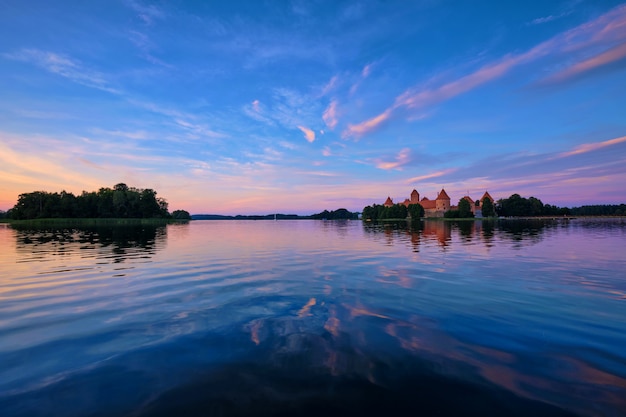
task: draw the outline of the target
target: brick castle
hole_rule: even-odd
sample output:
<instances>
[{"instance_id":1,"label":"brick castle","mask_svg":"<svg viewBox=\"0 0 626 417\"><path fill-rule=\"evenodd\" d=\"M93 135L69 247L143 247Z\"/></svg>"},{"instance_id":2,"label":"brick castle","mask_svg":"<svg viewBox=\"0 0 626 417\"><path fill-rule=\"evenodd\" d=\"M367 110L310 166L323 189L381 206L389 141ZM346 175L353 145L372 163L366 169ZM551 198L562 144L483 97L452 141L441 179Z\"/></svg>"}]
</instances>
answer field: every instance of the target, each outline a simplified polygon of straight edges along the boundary
<instances>
[{"instance_id":1,"label":"brick castle","mask_svg":"<svg viewBox=\"0 0 626 417\"><path fill-rule=\"evenodd\" d=\"M449 210L457 210L459 206L452 206L450 203L450 198L444 189L440 191L435 200L431 200L424 196L421 200L418 192L414 189L411 193L410 198L405 199L401 204L402 204L408 207L411 204L420 204L424 209L425 213L425 217L443 217L445 212ZM482 207L485 199L489 199L494 204L495 204L494 200L487 191L479 200L474 201L470 196L465 196L461 199L467 200L470 204L471 210L475 217L482 217ZM389 196L383 205L389 207L394 205L393 201Z\"/></svg>"}]
</instances>

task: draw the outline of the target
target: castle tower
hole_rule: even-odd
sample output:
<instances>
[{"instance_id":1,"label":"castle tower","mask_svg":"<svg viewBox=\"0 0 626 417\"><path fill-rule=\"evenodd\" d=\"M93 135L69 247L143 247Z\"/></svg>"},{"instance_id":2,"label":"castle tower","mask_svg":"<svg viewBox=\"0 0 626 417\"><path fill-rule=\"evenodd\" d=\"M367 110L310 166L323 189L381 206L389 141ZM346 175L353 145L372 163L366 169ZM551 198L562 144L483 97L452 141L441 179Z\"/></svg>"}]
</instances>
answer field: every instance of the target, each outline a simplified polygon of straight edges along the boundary
<instances>
[{"instance_id":1,"label":"castle tower","mask_svg":"<svg viewBox=\"0 0 626 417\"><path fill-rule=\"evenodd\" d=\"M389 196L383 205L386 207L390 207L394 205L394 204L391 198Z\"/></svg>"},{"instance_id":2,"label":"castle tower","mask_svg":"<svg viewBox=\"0 0 626 417\"><path fill-rule=\"evenodd\" d=\"M410 197L410 204L419 204L419 193L414 189L411 194Z\"/></svg>"},{"instance_id":3,"label":"castle tower","mask_svg":"<svg viewBox=\"0 0 626 417\"><path fill-rule=\"evenodd\" d=\"M482 208L484 201L486 198L490 200L491 200L492 204L495 204L495 202L491 195L486 191L483 196L482 196L480 200L480 204L481 208Z\"/></svg>"},{"instance_id":4,"label":"castle tower","mask_svg":"<svg viewBox=\"0 0 626 417\"><path fill-rule=\"evenodd\" d=\"M443 188L442 189L441 191L438 195L436 199L436 210L444 212L450 210L450 198L447 194Z\"/></svg>"}]
</instances>

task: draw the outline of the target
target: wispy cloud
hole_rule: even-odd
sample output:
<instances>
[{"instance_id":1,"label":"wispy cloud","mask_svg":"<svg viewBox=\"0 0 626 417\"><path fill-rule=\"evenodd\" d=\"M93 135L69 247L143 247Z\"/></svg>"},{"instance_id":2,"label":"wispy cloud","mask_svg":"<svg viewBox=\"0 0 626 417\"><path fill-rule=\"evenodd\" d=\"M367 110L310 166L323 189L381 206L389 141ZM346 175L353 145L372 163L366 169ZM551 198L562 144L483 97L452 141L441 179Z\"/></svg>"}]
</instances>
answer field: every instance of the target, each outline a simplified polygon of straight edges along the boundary
<instances>
[{"instance_id":1,"label":"wispy cloud","mask_svg":"<svg viewBox=\"0 0 626 417\"><path fill-rule=\"evenodd\" d=\"M386 161L379 159L376 162L376 167L383 170L400 169L404 166L412 162L412 154L410 148L404 148L396 155L393 161Z\"/></svg>"},{"instance_id":2,"label":"wispy cloud","mask_svg":"<svg viewBox=\"0 0 626 417\"><path fill-rule=\"evenodd\" d=\"M324 96L328 94L336 88L338 84L339 78L337 75L334 75L322 89L321 94L321 96Z\"/></svg>"},{"instance_id":3,"label":"wispy cloud","mask_svg":"<svg viewBox=\"0 0 626 417\"><path fill-rule=\"evenodd\" d=\"M312 130L306 127L302 126L297 126L297 128L301 130L304 134L306 140L311 143L314 141L315 141L315 132Z\"/></svg>"},{"instance_id":4,"label":"wispy cloud","mask_svg":"<svg viewBox=\"0 0 626 417\"><path fill-rule=\"evenodd\" d=\"M412 184L421 182L429 179L441 177L454 173L457 169L445 169L414 177L410 178L405 182L408 184Z\"/></svg>"},{"instance_id":5,"label":"wispy cloud","mask_svg":"<svg viewBox=\"0 0 626 417\"><path fill-rule=\"evenodd\" d=\"M349 91L350 95L354 95L360 87L364 80L369 77L372 71L374 64L370 63L370 64L365 65L362 69L358 79L351 87Z\"/></svg>"},{"instance_id":6,"label":"wispy cloud","mask_svg":"<svg viewBox=\"0 0 626 417\"><path fill-rule=\"evenodd\" d=\"M369 65L365 65L361 73L363 78L367 78L370 74L372 70L372 64L367 64Z\"/></svg>"},{"instance_id":7,"label":"wispy cloud","mask_svg":"<svg viewBox=\"0 0 626 417\"><path fill-rule=\"evenodd\" d=\"M321 123L319 115L321 113L319 101L315 100L311 94L302 93L293 89L281 88L275 88L271 97L263 102L256 99L251 103L245 106L243 110L247 116L270 126L274 126L278 125L288 129L299 129L305 133L306 139L310 142L315 141L315 134L314 130L318 130Z\"/></svg>"},{"instance_id":8,"label":"wispy cloud","mask_svg":"<svg viewBox=\"0 0 626 417\"><path fill-rule=\"evenodd\" d=\"M127 33L129 34L129 39L139 50L144 59L153 64L161 66L169 69L173 69L173 66L156 57L154 54L154 52L157 48L155 43L151 41L149 37L145 33L135 30L131 30Z\"/></svg>"},{"instance_id":9,"label":"wispy cloud","mask_svg":"<svg viewBox=\"0 0 626 417\"><path fill-rule=\"evenodd\" d=\"M127 0L125 3L136 12L138 17L146 24L149 25L153 24L155 20L160 20L165 18L165 14L163 10L155 5L151 4L146 5L139 1L131 0Z\"/></svg>"},{"instance_id":10,"label":"wispy cloud","mask_svg":"<svg viewBox=\"0 0 626 417\"><path fill-rule=\"evenodd\" d=\"M206 137L215 139L228 137L228 135L223 133L218 132L210 128L206 125L201 123L195 123L188 120L180 119L174 119L175 123L179 126L183 128L192 133L201 137Z\"/></svg>"},{"instance_id":11,"label":"wispy cloud","mask_svg":"<svg viewBox=\"0 0 626 417\"><path fill-rule=\"evenodd\" d=\"M594 151L626 142L626 136L616 138L600 142L583 144L578 146L574 149L570 151L562 153L557 156L562 157L568 157L582 154Z\"/></svg>"},{"instance_id":12,"label":"wispy cloud","mask_svg":"<svg viewBox=\"0 0 626 417\"><path fill-rule=\"evenodd\" d=\"M557 73L550 76L543 80L544 83L560 82L582 74L595 69L621 60L626 58L626 43L617 46L604 52L602 52L588 59L576 63Z\"/></svg>"},{"instance_id":13,"label":"wispy cloud","mask_svg":"<svg viewBox=\"0 0 626 417\"><path fill-rule=\"evenodd\" d=\"M432 188L436 185L451 184L445 188L451 195L464 194L468 189L472 195L475 190L489 190L495 198L507 197L512 194L533 195L551 204L558 204L560 200L587 202L600 201L597 196L609 189L616 190L616 184L626 184L626 165L622 162L626 156L626 136L612 139L580 145L562 153L516 153L495 155L452 169L444 169L408 179L406 183L415 186ZM610 152L614 157L610 160L604 157L599 158L599 152ZM617 193L617 197L625 195L626 190L622 187L622 191ZM587 187L584 195L580 194L581 187ZM431 183L433 178L438 178L438 184ZM596 185L597 189L589 188L590 185Z\"/></svg>"},{"instance_id":14,"label":"wispy cloud","mask_svg":"<svg viewBox=\"0 0 626 417\"><path fill-rule=\"evenodd\" d=\"M353 136L357 136L358 137L371 132L381 127L382 124L389 119L395 109L391 108L386 110L382 113L372 118L360 123L355 125L349 124L347 128L344 131L342 135L345 138Z\"/></svg>"},{"instance_id":15,"label":"wispy cloud","mask_svg":"<svg viewBox=\"0 0 626 417\"><path fill-rule=\"evenodd\" d=\"M61 76L79 84L115 94L121 94L121 91L112 87L110 83L102 73L88 68L79 61L64 55L52 52L35 49L23 49L17 52L2 54L5 58L13 60L31 63L51 73Z\"/></svg>"},{"instance_id":16,"label":"wispy cloud","mask_svg":"<svg viewBox=\"0 0 626 417\"><path fill-rule=\"evenodd\" d=\"M104 135L136 140L144 140L149 137L147 132L142 130L136 131L109 130L106 130L97 128L92 130L94 134L100 135Z\"/></svg>"},{"instance_id":17,"label":"wispy cloud","mask_svg":"<svg viewBox=\"0 0 626 417\"><path fill-rule=\"evenodd\" d=\"M561 18L569 15L573 12L572 11L568 11L555 15L550 15L534 19L528 23L526 24L529 25L538 25L550 22Z\"/></svg>"},{"instance_id":18,"label":"wispy cloud","mask_svg":"<svg viewBox=\"0 0 626 417\"><path fill-rule=\"evenodd\" d=\"M338 103L337 100L332 100L331 102L324 112L322 117L329 129L333 130L336 126L338 122L337 115L337 107Z\"/></svg>"},{"instance_id":19,"label":"wispy cloud","mask_svg":"<svg viewBox=\"0 0 626 417\"><path fill-rule=\"evenodd\" d=\"M275 121L266 115L266 108L258 99L254 99L251 104L246 104L243 108L244 114L251 118L255 120L271 126L276 124Z\"/></svg>"},{"instance_id":20,"label":"wispy cloud","mask_svg":"<svg viewBox=\"0 0 626 417\"><path fill-rule=\"evenodd\" d=\"M435 80L408 89L397 97L392 105L379 115L357 124L350 124L344 132L344 137L365 135L379 128L381 123L389 119L400 109L418 109L434 105L453 98L501 77L520 65L529 63L548 56L565 56L574 63L564 70L544 79L549 80L561 80L611 63L626 57L626 5L619 6L598 18L560 34L520 54L511 54L484 65L472 73L453 80L437 84L433 87L424 87L437 82ZM588 58L594 51L596 55L592 58Z\"/></svg>"}]
</instances>

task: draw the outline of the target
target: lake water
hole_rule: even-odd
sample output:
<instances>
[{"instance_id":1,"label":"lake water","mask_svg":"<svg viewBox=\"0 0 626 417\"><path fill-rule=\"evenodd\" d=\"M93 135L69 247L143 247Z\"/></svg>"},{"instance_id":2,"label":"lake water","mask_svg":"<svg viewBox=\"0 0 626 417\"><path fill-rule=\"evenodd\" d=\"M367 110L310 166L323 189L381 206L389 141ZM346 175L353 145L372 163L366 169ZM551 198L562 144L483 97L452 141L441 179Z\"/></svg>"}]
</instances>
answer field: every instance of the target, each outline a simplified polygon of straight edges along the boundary
<instances>
[{"instance_id":1,"label":"lake water","mask_svg":"<svg viewBox=\"0 0 626 417\"><path fill-rule=\"evenodd\" d=\"M164 227L110 228L75 230L17 230L0 224L0 416L339 415L569 415L626 416L626 220L563 220L460 223L426 222L416 225L326 221L200 221Z\"/></svg>"}]
</instances>

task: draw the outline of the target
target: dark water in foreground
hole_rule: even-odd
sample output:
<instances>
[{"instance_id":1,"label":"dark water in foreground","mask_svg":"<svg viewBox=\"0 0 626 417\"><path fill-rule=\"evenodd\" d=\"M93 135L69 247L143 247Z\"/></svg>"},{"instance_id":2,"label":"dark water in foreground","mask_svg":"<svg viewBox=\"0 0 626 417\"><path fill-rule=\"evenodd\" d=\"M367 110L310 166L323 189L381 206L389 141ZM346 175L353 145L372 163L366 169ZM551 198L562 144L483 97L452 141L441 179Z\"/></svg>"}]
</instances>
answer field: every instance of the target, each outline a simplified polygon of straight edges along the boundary
<instances>
[{"instance_id":1,"label":"dark water in foreground","mask_svg":"<svg viewBox=\"0 0 626 417\"><path fill-rule=\"evenodd\" d=\"M0 225L0 416L337 415L581 415L626 416L626 220L582 220L537 222L459 223L428 222L412 229L406 225L372 225L359 222L287 221L210 221L162 227L51 231L14 230Z\"/></svg>"}]
</instances>

